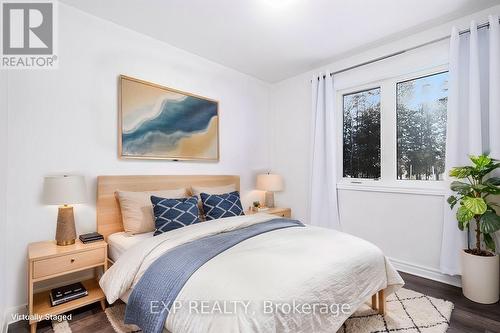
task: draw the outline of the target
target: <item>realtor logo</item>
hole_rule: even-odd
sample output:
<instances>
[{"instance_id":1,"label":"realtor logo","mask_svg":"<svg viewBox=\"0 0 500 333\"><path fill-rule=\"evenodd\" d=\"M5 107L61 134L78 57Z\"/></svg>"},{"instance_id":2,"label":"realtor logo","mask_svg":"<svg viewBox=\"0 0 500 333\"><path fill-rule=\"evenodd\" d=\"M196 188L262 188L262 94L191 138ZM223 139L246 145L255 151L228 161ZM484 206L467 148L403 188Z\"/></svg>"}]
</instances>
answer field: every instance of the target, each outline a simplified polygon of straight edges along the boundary
<instances>
[{"instance_id":1,"label":"realtor logo","mask_svg":"<svg viewBox=\"0 0 500 333\"><path fill-rule=\"evenodd\" d=\"M10 68L14 69L43 68L54 68L56 64L57 58L55 54L55 4L51 1L45 1L41 2L2 2L2 52L1 67L5 69Z\"/></svg>"}]
</instances>

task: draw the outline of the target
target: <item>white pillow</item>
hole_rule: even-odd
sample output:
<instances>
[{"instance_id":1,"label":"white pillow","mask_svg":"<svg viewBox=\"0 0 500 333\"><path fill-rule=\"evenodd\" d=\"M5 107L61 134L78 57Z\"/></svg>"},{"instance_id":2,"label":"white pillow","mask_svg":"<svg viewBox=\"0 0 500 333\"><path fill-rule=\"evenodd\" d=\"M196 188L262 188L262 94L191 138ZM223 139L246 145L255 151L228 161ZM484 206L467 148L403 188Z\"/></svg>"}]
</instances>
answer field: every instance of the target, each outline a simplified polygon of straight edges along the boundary
<instances>
[{"instance_id":1,"label":"white pillow","mask_svg":"<svg viewBox=\"0 0 500 333\"><path fill-rule=\"evenodd\" d=\"M200 198L200 193L215 194L223 194L232 192L237 191L236 185L235 184L232 184L228 185L213 187L191 186L192 194Z\"/></svg>"},{"instance_id":2,"label":"white pillow","mask_svg":"<svg viewBox=\"0 0 500 333\"><path fill-rule=\"evenodd\" d=\"M179 188L181 189L143 192L117 191L115 192L116 196L119 200L124 230L129 234L137 234L151 232L155 230L154 215L151 200L152 195L164 198L170 198L174 199L186 197L186 188Z\"/></svg>"}]
</instances>

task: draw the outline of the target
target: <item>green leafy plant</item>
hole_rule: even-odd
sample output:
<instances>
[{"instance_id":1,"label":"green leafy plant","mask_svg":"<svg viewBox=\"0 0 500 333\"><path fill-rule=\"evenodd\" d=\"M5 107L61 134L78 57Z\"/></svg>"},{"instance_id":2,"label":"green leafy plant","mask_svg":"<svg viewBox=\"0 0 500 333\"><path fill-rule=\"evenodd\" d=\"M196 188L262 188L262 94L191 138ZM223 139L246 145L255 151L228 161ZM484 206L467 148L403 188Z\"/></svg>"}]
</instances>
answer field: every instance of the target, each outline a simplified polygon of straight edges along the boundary
<instances>
[{"instance_id":1,"label":"green leafy plant","mask_svg":"<svg viewBox=\"0 0 500 333\"><path fill-rule=\"evenodd\" d=\"M487 155L469 156L473 164L469 166L455 167L450 170L449 176L464 181L452 181L450 187L456 194L449 197L447 201L452 209L459 203L456 215L459 229L469 231L471 221L476 221L476 244L475 249L468 249L467 253L483 256L490 256L493 254L481 249L481 234L487 248L495 252L495 243L492 234L500 229L500 217L496 212L493 206L499 206L490 199L495 195L500 195L500 177L487 177L488 174L500 167L499 161L491 158Z\"/></svg>"}]
</instances>

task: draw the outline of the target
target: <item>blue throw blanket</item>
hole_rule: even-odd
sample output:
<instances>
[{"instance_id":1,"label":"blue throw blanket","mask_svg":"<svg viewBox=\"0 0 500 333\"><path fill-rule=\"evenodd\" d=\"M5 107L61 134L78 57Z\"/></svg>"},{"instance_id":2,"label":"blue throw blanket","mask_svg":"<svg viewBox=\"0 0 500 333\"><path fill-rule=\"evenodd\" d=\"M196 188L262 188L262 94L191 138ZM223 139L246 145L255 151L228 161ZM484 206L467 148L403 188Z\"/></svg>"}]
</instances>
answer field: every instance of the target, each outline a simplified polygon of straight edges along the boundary
<instances>
[{"instance_id":1,"label":"blue throw blanket","mask_svg":"<svg viewBox=\"0 0 500 333\"><path fill-rule=\"evenodd\" d=\"M192 274L208 261L224 251L245 240L263 233L279 229L291 227L304 226L300 221L280 218L260 223L243 228L206 237L177 246L164 254L153 263L146 271L133 290L128 300L125 317L125 323L138 325L146 333L158 333L162 331L170 309L181 290ZM151 311L153 303L160 305L160 309L156 311Z\"/></svg>"}]
</instances>

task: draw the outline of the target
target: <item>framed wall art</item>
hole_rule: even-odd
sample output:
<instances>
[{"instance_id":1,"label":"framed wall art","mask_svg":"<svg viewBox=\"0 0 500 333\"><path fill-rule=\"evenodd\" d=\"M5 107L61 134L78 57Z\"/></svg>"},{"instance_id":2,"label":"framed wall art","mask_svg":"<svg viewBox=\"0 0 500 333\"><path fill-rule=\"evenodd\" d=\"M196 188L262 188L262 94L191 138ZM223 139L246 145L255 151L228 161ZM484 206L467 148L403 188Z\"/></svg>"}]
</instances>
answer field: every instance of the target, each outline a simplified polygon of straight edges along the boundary
<instances>
[{"instance_id":1,"label":"framed wall art","mask_svg":"<svg viewBox=\"0 0 500 333\"><path fill-rule=\"evenodd\" d=\"M119 79L119 156L123 158L150 159L190 160L219 161L219 125L218 102L214 100L122 75Z\"/></svg>"}]
</instances>

